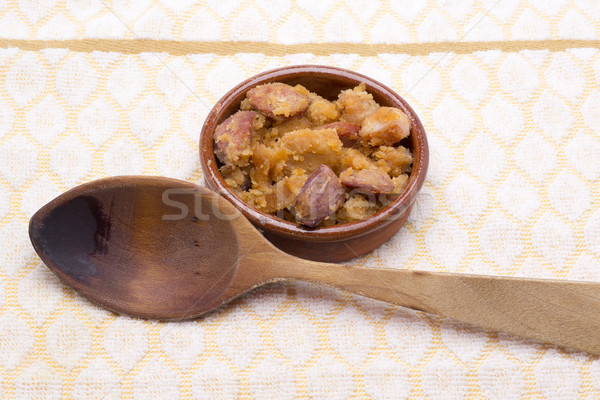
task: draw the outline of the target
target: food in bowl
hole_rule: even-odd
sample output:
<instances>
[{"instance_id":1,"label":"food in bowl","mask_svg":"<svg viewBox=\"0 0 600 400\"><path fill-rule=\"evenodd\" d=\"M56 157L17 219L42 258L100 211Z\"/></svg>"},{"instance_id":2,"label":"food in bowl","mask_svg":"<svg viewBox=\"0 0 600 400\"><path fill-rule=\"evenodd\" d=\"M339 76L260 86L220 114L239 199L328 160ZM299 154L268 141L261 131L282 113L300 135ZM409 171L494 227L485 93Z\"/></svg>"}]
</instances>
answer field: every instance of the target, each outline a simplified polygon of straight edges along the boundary
<instances>
[{"instance_id":1,"label":"food in bowl","mask_svg":"<svg viewBox=\"0 0 600 400\"><path fill-rule=\"evenodd\" d=\"M219 169L226 183L244 202L260 211L310 227L330 226L365 219L384 207L404 190L412 167L413 156L403 142L411 133L411 120L400 108L382 106L376 102L364 84L340 92L336 100L330 101L300 85L293 86L279 82L271 82L249 89L238 110L217 126L213 135L215 155L221 164Z\"/></svg>"}]
</instances>

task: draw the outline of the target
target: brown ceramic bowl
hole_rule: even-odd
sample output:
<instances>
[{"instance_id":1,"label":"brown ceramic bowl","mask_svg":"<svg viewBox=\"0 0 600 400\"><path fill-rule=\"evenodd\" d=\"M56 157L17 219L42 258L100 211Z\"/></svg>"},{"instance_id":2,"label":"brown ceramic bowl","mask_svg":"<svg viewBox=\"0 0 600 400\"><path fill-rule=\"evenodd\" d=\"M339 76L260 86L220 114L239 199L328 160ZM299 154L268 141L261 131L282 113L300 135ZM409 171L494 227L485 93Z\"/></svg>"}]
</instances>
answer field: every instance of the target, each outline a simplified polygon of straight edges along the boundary
<instances>
[{"instance_id":1,"label":"brown ceramic bowl","mask_svg":"<svg viewBox=\"0 0 600 400\"><path fill-rule=\"evenodd\" d=\"M371 251L389 239L404 224L408 217L418 192L422 187L428 167L429 152L425 131L417 115L404 99L388 87L362 74L335 67L312 65L302 65L281 68L261 73L238 84L220 99L208 115L202 129L200 140L200 158L205 181L208 187L222 195L241 211L274 245L288 253L307 259L337 262L347 260ZM258 85L271 82L281 82L293 85L299 84L329 100L335 100L340 91L354 87L362 82L366 84L367 90L381 106L398 107L408 115L412 123L411 133L405 144L412 151L414 159L412 171L405 190L391 203L369 218L355 222L313 229L266 214L251 207L245 203L228 187L219 171L219 165L215 157L213 147L213 133L216 127L229 116L237 111L248 90Z\"/></svg>"}]
</instances>

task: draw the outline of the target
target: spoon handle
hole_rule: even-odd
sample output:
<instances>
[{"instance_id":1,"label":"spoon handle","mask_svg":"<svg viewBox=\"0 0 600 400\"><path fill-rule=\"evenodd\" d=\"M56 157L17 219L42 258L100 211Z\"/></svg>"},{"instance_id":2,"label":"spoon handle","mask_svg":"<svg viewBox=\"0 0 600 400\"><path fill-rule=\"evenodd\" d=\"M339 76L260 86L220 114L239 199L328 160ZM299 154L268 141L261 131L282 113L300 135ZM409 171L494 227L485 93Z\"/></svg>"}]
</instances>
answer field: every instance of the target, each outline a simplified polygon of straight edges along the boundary
<instances>
[{"instance_id":1,"label":"spoon handle","mask_svg":"<svg viewBox=\"0 0 600 400\"><path fill-rule=\"evenodd\" d=\"M368 297L451 318L491 330L503 332L600 355L600 283L460 274L406 270L376 269L308 262L299 268L298 264L285 269L288 277L325 284Z\"/></svg>"}]
</instances>

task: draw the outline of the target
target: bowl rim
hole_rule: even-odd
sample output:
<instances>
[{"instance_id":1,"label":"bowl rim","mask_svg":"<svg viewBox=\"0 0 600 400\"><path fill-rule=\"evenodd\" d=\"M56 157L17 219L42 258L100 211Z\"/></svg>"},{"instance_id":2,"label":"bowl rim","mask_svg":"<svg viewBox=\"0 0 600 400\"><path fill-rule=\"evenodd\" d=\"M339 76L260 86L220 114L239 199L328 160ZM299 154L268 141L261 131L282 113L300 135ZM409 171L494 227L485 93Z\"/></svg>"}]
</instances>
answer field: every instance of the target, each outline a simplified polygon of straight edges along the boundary
<instances>
[{"instance_id":1,"label":"bowl rim","mask_svg":"<svg viewBox=\"0 0 600 400\"><path fill-rule=\"evenodd\" d=\"M244 216L261 229L289 238L311 241L324 241L341 240L362 235L386 225L409 210L424 182L428 167L429 151L425 130L416 113L402 97L390 88L374 79L360 73L337 67L322 65L303 64L277 68L259 73L239 83L222 96L208 114L202 127L199 143L200 160L204 179L207 185L215 190L241 211ZM232 191L226 183L218 168L213 146L213 132L217 125L230 115L223 116L222 111L235 101L241 100L248 90L257 85L306 74L317 74L327 77L341 77L355 81L357 85L362 82L366 83L367 91L395 101L394 106L402 109L411 120L411 135L414 135L413 156L413 167L405 189L390 203L366 219L342 224L316 228L309 228L293 222L284 220L251 207Z\"/></svg>"}]
</instances>

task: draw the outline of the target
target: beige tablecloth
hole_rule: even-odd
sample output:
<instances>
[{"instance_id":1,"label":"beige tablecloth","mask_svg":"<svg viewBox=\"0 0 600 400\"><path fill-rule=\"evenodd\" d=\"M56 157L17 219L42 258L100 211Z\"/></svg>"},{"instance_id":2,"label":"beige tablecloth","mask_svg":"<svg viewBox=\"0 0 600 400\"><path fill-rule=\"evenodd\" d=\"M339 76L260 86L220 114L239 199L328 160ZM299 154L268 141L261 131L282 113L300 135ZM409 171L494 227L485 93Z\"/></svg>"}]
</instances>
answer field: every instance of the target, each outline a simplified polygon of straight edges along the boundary
<instances>
[{"instance_id":1,"label":"beige tablecloth","mask_svg":"<svg viewBox=\"0 0 600 400\"><path fill-rule=\"evenodd\" d=\"M181 323L163 323L125 318L100 309L61 284L34 253L27 236L28 218L44 203L72 186L98 178L121 174L157 174L202 183L196 144L203 119L216 100L236 83L260 71L289 64L312 63L340 66L368 74L397 90L417 110L428 133L431 149L430 173L407 226L378 250L355 261L358 265L596 281L600 276L600 5L594 0L367 1L307 0L208 1L95 0L51 1L19 0L0 4L0 399L156 399L295 399L402 399L406 398L573 399L600 398L600 363L595 357L471 328L444 319L305 284L280 285L253 294L204 319Z\"/></svg>"}]
</instances>

